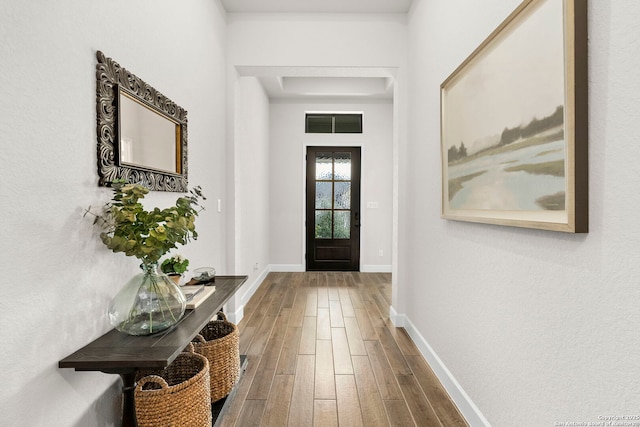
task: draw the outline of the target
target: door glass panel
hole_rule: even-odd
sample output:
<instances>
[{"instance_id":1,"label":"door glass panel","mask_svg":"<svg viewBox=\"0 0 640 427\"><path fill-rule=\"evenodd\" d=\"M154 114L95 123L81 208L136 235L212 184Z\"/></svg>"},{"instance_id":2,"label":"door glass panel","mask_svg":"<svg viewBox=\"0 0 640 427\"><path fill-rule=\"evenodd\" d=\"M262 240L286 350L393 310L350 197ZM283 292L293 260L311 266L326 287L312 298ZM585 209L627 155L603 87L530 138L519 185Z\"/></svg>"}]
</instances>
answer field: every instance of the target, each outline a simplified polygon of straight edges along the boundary
<instances>
[{"instance_id":1,"label":"door glass panel","mask_svg":"<svg viewBox=\"0 0 640 427\"><path fill-rule=\"evenodd\" d=\"M333 179L333 171L332 164L333 162L332 153L316 153L316 180L329 180Z\"/></svg>"},{"instance_id":2,"label":"door glass panel","mask_svg":"<svg viewBox=\"0 0 640 427\"><path fill-rule=\"evenodd\" d=\"M335 180L344 180L346 181L351 180L351 153L335 153Z\"/></svg>"},{"instance_id":3,"label":"door glass panel","mask_svg":"<svg viewBox=\"0 0 640 427\"><path fill-rule=\"evenodd\" d=\"M334 182L335 189L334 200L334 209L351 209L351 182Z\"/></svg>"},{"instance_id":4,"label":"door glass panel","mask_svg":"<svg viewBox=\"0 0 640 427\"><path fill-rule=\"evenodd\" d=\"M332 235L332 211L315 211L315 239L331 239Z\"/></svg>"},{"instance_id":5,"label":"door glass panel","mask_svg":"<svg viewBox=\"0 0 640 427\"><path fill-rule=\"evenodd\" d=\"M350 239L350 211L334 211L334 239Z\"/></svg>"},{"instance_id":6,"label":"door glass panel","mask_svg":"<svg viewBox=\"0 0 640 427\"><path fill-rule=\"evenodd\" d=\"M351 191L352 165L351 152L320 152L315 154L315 165L316 169L315 184L315 239L351 239Z\"/></svg>"},{"instance_id":7,"label":"door glass panel","mask_svg":"<svg viewBox=\"0 0 640 427\"><path fill-rule=\"evenodd\" d=\"M315 209L332 209L332 182L316 182L316 194Z\"/></svg>"}]
</instances>

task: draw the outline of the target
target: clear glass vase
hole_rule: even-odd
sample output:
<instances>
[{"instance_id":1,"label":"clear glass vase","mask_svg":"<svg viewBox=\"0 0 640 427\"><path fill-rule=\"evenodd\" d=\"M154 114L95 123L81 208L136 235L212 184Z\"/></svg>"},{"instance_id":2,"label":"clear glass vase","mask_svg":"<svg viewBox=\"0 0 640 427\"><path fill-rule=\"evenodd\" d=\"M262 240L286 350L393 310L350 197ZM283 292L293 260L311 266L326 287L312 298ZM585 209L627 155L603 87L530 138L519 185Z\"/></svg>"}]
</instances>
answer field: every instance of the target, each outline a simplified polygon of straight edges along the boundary
<instances>
[{"instance_id":1,"label":"clear glass vase","mask_svg":"<svg viewBox=\"0 0 640 427\"><path fill-rule=\"evenodd\" d=\"M184 295L178 286L163 273L158 272L157 263L140 265L142 272L134 276L116 295L109 306L109 319L112 326L122 332L132 335L147 335L157 333L167 329L177 323L184 314L186 303Z\"/></svg>"}]
</instances>

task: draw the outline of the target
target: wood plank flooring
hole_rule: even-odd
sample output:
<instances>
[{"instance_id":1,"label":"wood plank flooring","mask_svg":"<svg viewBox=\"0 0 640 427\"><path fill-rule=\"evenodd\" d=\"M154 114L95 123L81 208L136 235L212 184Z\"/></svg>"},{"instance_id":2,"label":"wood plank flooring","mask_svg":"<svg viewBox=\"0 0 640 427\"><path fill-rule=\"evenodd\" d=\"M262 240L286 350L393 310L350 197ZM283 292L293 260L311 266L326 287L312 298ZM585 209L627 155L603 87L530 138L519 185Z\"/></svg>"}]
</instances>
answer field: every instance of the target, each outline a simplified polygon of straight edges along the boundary
<instances>
[{"instance_id":1,"label":"wood plank flooring","mask_svg":"<svg viewBox=\"0 0 640 427\"><path fill-rule=\"evenodd\" d=\"M245 307L243 320L239 324L241 354L247 354L249 364L241 379L224 415L219 421L219 426L322 427L341 426L346 427L407 426L430 427L468 426L404 329L394 327L388 317L391 295L391 275L378 273L307 272L303 273L270 273Z\"/></svg>"}]
</instances>

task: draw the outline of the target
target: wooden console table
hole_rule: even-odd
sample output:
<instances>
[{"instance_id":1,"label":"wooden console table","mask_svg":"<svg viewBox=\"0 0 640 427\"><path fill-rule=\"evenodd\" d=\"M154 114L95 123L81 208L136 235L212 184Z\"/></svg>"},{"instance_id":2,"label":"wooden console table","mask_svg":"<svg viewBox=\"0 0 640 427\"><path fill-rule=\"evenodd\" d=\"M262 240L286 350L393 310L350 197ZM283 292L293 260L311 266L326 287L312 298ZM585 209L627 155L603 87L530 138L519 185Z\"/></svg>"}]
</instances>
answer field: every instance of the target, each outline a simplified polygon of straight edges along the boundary
<instances>
[{"instance_id":1,"label":"wooden console table","mask_svg":"<svg viewBox=\"0 0 640 427\"><path fill-rule=\"evenodd\" d=\"M98 371L110 374L119 374L123 382L123 404L122 427L136 427L137 423L135 418L134 395L136 372L140 369L160 369L168 366L198 333L247 280L247 276L216 276L215 283L216 291L194 310L186 310L184 316L174 327L156 334L145 336L131 336L114 329L60 361L59 368L73 368L77 371Z\"/></svg>"}]
</instances>

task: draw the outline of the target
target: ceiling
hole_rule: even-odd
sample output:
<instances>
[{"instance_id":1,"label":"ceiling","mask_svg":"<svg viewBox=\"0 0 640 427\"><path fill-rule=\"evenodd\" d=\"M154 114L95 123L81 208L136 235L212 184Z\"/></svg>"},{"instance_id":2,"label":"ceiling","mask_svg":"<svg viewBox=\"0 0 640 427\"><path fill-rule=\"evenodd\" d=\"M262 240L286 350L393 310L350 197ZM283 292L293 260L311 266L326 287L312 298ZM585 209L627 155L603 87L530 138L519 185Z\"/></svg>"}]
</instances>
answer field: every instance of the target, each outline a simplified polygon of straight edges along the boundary
<instances>
[{"instance_id":1,"label":"ceiling","mask_svg":"<svg viewBox=\"0 0 640 427\"><path fill-rule=\"evenodd\" d=\"M365 99L393 99L393 88L396 72L395 68L375 67L306 67L248 66L235 67L241 77L255 77L262 85L270 99L305 99L314 101L333 102L347 101L356 102Z\"/></svg>"},{"instance_id":2,"label":"ceiling","mask_svg":"<svg viewBox=\"0 0 640 427\"><path fill-rule=\"evenodd\" d=\"M313 101L339 101L343 100L356 101L364 99L392 99L396 70L388 68L358 67L354 68L344 67L270 67L252 66L250 67L237 67L240 75L256 77L260 81L270 99L305 99ZM227 13L329 13L333 14L350 13L368 13L383 14L408 13L413 0L220 0Z\"/></svg>"},{"instance_id":3,"label":"ceiling","mask_svg":"<svg viewBox=\"0 0 640 427\"><path fill-rule=\"evenodd\" d=\"M230 13L407 13L413 0L220 0L226 11Z\"/></svg>"}]
</instances>

